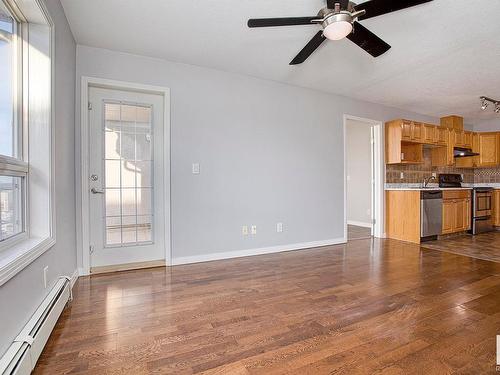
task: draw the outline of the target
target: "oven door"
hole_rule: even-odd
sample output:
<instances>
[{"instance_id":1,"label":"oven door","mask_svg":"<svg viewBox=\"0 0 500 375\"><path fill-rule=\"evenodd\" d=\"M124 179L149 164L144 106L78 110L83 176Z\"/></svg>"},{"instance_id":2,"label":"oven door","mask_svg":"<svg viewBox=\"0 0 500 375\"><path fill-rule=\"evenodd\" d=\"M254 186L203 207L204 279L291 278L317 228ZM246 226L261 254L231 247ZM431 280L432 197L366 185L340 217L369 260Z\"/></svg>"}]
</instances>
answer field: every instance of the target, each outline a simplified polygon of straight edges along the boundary
<instances>
[{"instance_id":1,"label":"oven door","mask_svg":"<svg viewBox=\"0 0 500 375\"><path fill-rule=\"evenodd\" d=\"M492 193L490 192L475 192L474 218L475 217L482 217L489 216L491 215L492 201Z\"/></svg>"}]
</instances>

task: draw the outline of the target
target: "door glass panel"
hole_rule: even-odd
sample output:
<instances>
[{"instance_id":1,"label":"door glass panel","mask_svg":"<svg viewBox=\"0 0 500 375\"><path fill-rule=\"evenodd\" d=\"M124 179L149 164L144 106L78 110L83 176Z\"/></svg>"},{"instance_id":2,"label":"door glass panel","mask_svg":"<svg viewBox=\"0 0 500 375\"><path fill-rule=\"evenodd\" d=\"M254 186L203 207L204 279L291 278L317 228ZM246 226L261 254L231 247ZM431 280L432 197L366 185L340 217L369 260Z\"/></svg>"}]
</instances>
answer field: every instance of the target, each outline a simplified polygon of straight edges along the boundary
<instances>
[{"instance_id":1,"label":"door glass panel","mask_svg":"<svg viewBox=\"0 0 500 375\"><path fill-rule=\"evenodd\" d=\"M153 153L152 146L153 142L151 106L104 102L104 152L105 186L106 246L120 246L135 245L139 243L150 243L152 239L153 210L152 206L153 188L152 157Z\"/></svg>"},{"instance_id":2,"label":"door glass panel","mask_svg":"<svg viewBox=\"0 0 500 375\"><path fill-rule=\"evenodd\" d=\"M137 239L139 242L152 241L152 216L138 216L137 219L137 224L138 228L137 233Z\"/></svg>"}]
</instances>

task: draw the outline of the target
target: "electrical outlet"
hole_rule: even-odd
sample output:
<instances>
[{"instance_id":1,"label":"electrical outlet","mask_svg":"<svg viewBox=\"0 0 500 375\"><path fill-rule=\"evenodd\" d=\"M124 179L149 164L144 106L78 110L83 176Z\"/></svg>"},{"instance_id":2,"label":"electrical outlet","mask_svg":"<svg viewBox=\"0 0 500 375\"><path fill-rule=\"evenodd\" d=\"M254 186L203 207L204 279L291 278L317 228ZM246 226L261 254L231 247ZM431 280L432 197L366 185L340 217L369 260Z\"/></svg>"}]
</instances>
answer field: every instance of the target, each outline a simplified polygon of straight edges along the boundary
<instances>
[{"instance_id":1,"label":"electrical outlet","mask_svg":"<svg viewBox=\"0 0 500 375\"><path fill-rule=\"evenodd\" d=\"M283 223L279 222L276 225L276 232L280 233L283 232Z\"/></svg>"},{"instance_id":2,"label":"electrical outlet","mask_svg":"<svg viewBox=\"0 0 500 375\"><path fill-rule=\"evenodd\" d=\"M402 171L400 174L400 179L404 179L404 174Z\"/></svg>"},{"instance_id":3,"label":"electrical outlet","mask_svg":"<svg viewBox=\"0 0 500 375\"><path fill-rule=\"evenodd\" d=\"M198 163L193 163L192 166L192 174L200 174L200 164Z\"/></svg>"},{"instance_id":4,"label":"electrical outlet","mask_svg":"<svg viewBox=\"0 0 500 375\"><path fill-rule=\"evenodd\" d=\"M257 227L256 225L252 225L251 228L251 233L252 235L256 235L257 233Z\"/></svg>"},{"instance_id":5,"label":"electrical outlet","mask_svg":"<svg viewBox=\"0 0 500 375\"><path fill-rule=\"evenodd\" d=\"M47 288L47 282L48 270L48 266L45 266L43 270L43 274L44 288Z\"/></svg>"},{"instance_id":6,"label":"electrical outlet","mask_svg":"<svg viewBox=\"0 0 500 375\"><path fill-rule=\"evenodd\" d=\"M242 235L247 236L249 234L248 227L249 226L244 225L246 226L242 226Z\"/></svg>"}]
</instances>

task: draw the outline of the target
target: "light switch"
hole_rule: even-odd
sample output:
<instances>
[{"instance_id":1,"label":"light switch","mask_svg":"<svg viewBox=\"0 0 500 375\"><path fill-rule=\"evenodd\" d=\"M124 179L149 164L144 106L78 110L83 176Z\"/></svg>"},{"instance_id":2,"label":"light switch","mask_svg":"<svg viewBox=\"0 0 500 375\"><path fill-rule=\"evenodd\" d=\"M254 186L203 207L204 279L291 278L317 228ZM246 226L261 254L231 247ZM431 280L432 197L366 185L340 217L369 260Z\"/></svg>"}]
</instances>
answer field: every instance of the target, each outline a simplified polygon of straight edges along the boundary
<instances>
[{"instance_id":1,"label":"light switch","mask_svg":"<svg viewBox=\"0 0 500 375\"><path fill-rule=\"evenodd\" d=\"M257 227L256 225L252 225L251 228L251 234L253 235L257 234Z\"/></svg>"},{"instance_id":2,"label":"light switch","mask_svg":"<svg viewBox=\"0 0 500 375\"><path fill-rule=\"evenodd\" d=\"M192 166L192 174L200 174L200 164L198 163L193 163Z\"/></svg>"},{"instance_id":3,"label":"light switch","mask_svg":"<svg viewBox=\"0 0 500 375\"><path fill-rule=\"evenodd\" d=\"M242 236L243 234L245 236L249 234L248 227L249 226L244 225L246 226L242 226Z\"/></svg>"}]
</instances>

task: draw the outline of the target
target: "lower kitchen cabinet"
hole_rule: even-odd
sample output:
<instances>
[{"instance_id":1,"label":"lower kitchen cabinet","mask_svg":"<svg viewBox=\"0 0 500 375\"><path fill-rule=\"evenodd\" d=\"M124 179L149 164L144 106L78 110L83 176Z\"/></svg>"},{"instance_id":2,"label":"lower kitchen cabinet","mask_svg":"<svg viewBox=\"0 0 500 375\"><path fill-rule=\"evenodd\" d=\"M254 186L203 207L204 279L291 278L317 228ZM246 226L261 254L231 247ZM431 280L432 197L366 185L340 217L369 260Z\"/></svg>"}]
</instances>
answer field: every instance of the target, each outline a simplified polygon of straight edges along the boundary
<instances>
[{"instance_id":1,"label":"lower kitchen cabinet","mask_svg":"<svg viewBox=\"0 0 500 375\"><path fill-rule=\"evenodd\" d=\"M493 192L493 210L492 214L493 224L495 226L500 226L500 190L495 189Z\"/></svg>"},{"instance_id":2,"label":"lower kitchen cabinet","mask_svg":"<svg viewBox=\"0 0 500 375\"><path fill-rule=\"evenodd\" d=\"M456 210L456 206L452 200L443 200L442 229L442 233L445 234L452 233L454 232L455 222L455 218L454 218Z\"/></svg>"},{"instance_id":3,"label":"lower kitchen cabinet","mask_svg":"<svg viewBox=\"0 0 500 375\"><path fill-rule=\"evenodd\" d=\"M470 229L471 221L471 194L470 190L443 191L443 201L442 234L447 234L466 231Z\"/></svg>"},{"instance_id":4,"label":"lower kitchen cabinet","mask_svg":"<svg viewBox=\"0 0 500 375\"><path fill-rule=\"evenodd\" d=\"M406 190L386 190L386 234L388 238L416 243L420 243L421 211L420 191L416 189L410 189ZM471 225L471 190L443 190L442 219L442 234L447 234L466 231L470 229ZM495 204L498 208L498 224L500 227L500 190L498 190L496 195L497 199Z\"/></svg>"},{"instance_id":5,"label":"lower kitchen cabinet","mask_svg":"<svg viewBox=\"0 0 500 375\"><path fill-rule=\"evenodd\" d=\"M386 192L386 234L388 238L416 243L420 243L420 190L391 190Z\"/></svg>"}]
</instances>

